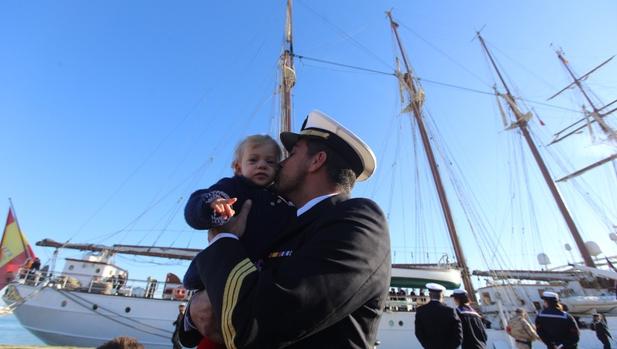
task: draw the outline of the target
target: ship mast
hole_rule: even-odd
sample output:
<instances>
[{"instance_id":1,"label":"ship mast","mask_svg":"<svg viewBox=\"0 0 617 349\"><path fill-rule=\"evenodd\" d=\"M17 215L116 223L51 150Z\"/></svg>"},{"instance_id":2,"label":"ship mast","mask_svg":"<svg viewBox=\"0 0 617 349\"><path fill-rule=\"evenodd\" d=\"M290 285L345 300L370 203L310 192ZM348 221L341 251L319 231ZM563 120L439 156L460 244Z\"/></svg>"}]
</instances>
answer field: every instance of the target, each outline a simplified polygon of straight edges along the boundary
<instances>
[{"instance_id":1,"label":"ship mast","mask_svg":"<svg viewBox=\"0 0 617 349\"><path fill-rule=\"evenodd\" d=\"M580 252L586 266L595 268L595 264L592 259L584 243L572 217L566 206L564 201L558 189L551 176L549 171L540 154L532 138L528 129L528 122L530 114L522 114L502 75L497 66L480 33L478 31L477 35L481 44L498 76L506 92L505 95L499 94L506 102L510 109L517 119L515 124L520 130L523 137L528 145L533 156L552 195Z\"/></svg>"},{"instance_id":2,"label":"ship mast","mask_svg":"<svg viewBox=\"0 0 617 349\"><path fill-rule=\"evenodd\" d=\"M281 111L279 131L282 132L287 132L291 131L292 103L291 91L295 84L295 74L293 56L292 8L292 0L287 0L284 40L284 49L281 55L280 60L281 78L279 86L279 91L281 95L280 101L281 105Z\"/></svg>"},{"instance_id":3,"label":"ship mast","mask_svg":"<svg viewBox=\"0 0 617 349\"><path fill-rule=\"evenodd\" d=\"M611 57L581 77L577 77L572 70L562 50L555 50L558 58L567 71L570 76L573 80L573 82L549 98L549 100L557 96L571 87L576 86L592 109L592 111L588 111L583 105L584 118L569 126L556 134L555 138L550 144L563 140L595 122L599 125L603 133L607 135L608 139L614 143L617 142L617 132L603 119L617 110L617 107L609 111L605 111L609 106L617 102L617 99L602 107L598 108L591 99L587 91L583 88L582 81L586 79L589 75L612 60L615 56ZM565 181L580 175L592 169L617 159L617 154L614 154L600 160L562 178L556 182ZM560 134L583 121L587 122L564 135Z\"/></svg>"},{"instance_id":4,"label":"ship mast","mask_svg":"<svg viewBox=\"0 0 617 349\"><path fill-rule=\"evenodd\" d=\"M472 302L476 302L476 295L471 281L471 277L461 245L443 183L426 128L422 108L424 97L424 93L419 83L414 76L405 52L402 46L398 32L398 25L393 19L390 10L387 14L399 48L407 72L403 74L396 73L411 98L410 105L405 109L410 111L417 123L423 145L429 164L451 241L453 246L457 261L457 265L461 270L463 283L469 297Z\"/></svg>"}]
</instances>

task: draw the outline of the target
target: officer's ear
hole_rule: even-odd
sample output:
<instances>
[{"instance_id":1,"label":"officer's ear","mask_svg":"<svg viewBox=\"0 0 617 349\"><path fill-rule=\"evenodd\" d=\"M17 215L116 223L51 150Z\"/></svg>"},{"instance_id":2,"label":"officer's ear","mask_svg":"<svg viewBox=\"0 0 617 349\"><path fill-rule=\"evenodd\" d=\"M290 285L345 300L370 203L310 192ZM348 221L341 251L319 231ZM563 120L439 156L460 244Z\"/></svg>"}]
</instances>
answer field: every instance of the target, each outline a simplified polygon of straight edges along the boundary
<instances>
[{"instance_id":1,"label":"officer's ear","mask_svg":"<svg viewBox=\"0 0 617 349\"><path fill-rule=\"evenodd\" d=\"M327 160L327 152L322 150L311 156L311 158L309 161L309 166L308 171L311 172L316 172L320 170L325 164Z\"/></svg>"}]
</instances>

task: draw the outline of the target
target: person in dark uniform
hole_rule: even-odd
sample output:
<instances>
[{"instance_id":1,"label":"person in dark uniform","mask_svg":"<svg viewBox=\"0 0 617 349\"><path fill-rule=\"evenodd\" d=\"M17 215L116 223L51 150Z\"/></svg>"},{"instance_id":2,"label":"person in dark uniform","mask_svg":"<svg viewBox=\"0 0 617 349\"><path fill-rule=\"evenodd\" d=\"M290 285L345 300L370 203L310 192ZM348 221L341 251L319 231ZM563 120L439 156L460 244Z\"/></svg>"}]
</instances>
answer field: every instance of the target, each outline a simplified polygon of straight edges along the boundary
<instances>
[{"instance_id":1,"label":"person in dark uniform","mask_svg":"<svg viewBox=\"0 0 617 349\"><path fill-rule=\"evenodd\" d=\"M321 112L313 111L306 118L300 133L282 132L281 139L290 156L282 162L277 183L278 191L298 207L296 220L274 241L261 269L257 269L248 257L245 248L233 235L242 236L251 202L245 203L238 215L223 228L210 231L210 245L195 257L197 268L211 302L206 302L204 293L198 293L191 300L183 328L188 339L196 328L209 337L213 322L219 323L226 348L372 348L375 344L379 321L387 298L391 269L389 232L384 214L374 201L362 198L350 198L349 193L355 181L369 179L375 168L375 156L366 144L343 126Z\"/></svg>"},{"instance_id":2,"label":"person in dark uniform","mask_svg":"<svg viewBox=\"0 0 617 349\"><path fill-rule=\"evenodd\" d=\"M611 349L610 340L612 337L609 332L607 325L601 318L601 314L593 314L593 321L590 326L591 330L595 331L597 337L602 343L604 349Z\"/></svg>"},{"instance_id":3,"label":"person in dark uniform","mask_svg":"<svg viewBox=\"0 0 617 349\"><path fill-rule=\"evenodd\" d=\"M429 283L425 285L429 292L430 302L417 308L415 322L415 334L423 348L428 349L454 349L460 346L463 340L463 335L461 321L455 310L448 306L442 303L445 289L442 285L434 283Z\"/></svg>"},{"instance_id":4,"label":"person in dark uniform","mask_svg":"<svg viewBox=\"0 0 617 349\"><path fill-rule=\"evenodd\" d=\"M457 305L456 311L461 321L463 336L462 349L485 349L486 347L487 336L481 316L470 306L470 302L467 291L463 289L457 289L453 291L452 296Z\"/></svg>"},{"instance_id":5,"label":"person in dark uniform","mask_svg":"<svg viewBox=\"0 0 617 349\"><path fill-rule=\"evenodd\" d=\"M173 349L182 349L182 346L180 342L179 336L180 332L180 328L183 324L183 318L185 313L186 305L182 303L178 305L178 314L176 320L173 322L174 330L171 340L173 345Z\"/></svg>"},{"instance_id":6,"label":"person in dark uniform","mask_svg":"<svg viewBox=\"0 0 617 349\"><path fill-rule=\"evenodd\" d=\"M579 339L579 328L574 318L568 313L563 311L559 302L559 297L557 293L545 291L542 297L544 301L544 309L537 315L535 324L537 333L548 349L560 348L561 349L576 349Z\"/></svg>"}]
</instances>

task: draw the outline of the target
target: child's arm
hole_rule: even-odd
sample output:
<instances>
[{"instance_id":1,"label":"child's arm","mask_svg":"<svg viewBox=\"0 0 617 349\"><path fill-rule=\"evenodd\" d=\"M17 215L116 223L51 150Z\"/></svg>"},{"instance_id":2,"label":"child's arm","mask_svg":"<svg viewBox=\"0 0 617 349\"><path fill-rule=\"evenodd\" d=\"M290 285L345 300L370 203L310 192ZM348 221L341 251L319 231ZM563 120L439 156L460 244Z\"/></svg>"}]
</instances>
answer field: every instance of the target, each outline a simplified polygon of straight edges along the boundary
<instances>
[{"instance_id":1,"label":"child's arm","mask_svg":"<svg viewBox=\"0 0 617 349\"><path fill-rule=\"evenodd\" d=\"M204 230L224 225L235 212L232 214L233 209L231 207L235 201L230 198L242 198L246 195L243 191L239 179L235 178L224 178L209 188L196 191L190 197L185 208L185 218L188 224L195 229Z\"/></svg>"}]
</instances>

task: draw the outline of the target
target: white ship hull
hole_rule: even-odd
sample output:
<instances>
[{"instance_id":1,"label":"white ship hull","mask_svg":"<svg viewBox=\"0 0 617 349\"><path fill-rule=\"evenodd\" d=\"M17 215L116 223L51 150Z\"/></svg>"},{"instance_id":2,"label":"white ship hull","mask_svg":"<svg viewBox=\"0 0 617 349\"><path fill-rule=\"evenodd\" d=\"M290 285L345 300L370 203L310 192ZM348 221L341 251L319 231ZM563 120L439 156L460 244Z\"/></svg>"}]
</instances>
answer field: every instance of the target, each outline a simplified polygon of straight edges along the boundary
<instances>
[{"instance_id":1,"label":"white ship hull","mask_svg":"<svg viewBox=\"0 0 617 349\"><path fill-rule=\"evenodd\" d=\"M42 288L39 292L36 287L19 284L14 284L18 294L27 300L14 310L14 314L25 328L44 342L51 345L64 345L90 347L95 347L117 336L125 335L137 338L147 348L159 349L171 347L171 338L174 328L172 324L175 319L179 302L171 300L138 298L134 297L116 296L59 290L49 287ZM127 314L127 307L131 309Z\"/></svg>"},{"instance_id":2,"label":"white ship hull","mask_svg":"<svg viewBox=\"0 0 617 349\"><path fill-rule=\"evenodd\" d=\"M40 289L22 284L13 284L19 296L26 298L25 302L14 310L14 314L25 328L46 343L52 345L62 345L95 347L114 337L122 335L135 337L149 349L171 348L172 323L175 319L179 302L172 300L105 295L71 291L63 291L48 287ZM415 312L387 311L382 318L378 335L379 349L422 349L414 334ZM489 337L487 348L503 349L511 348L507 334L501 330L487 330ZM580 348L588 349L603 348L591 330L581 330ZM613 332L617 329L616 322L609 316L609 326ZM542 344L536 342L532 348L544 348ZM10 302L5 295L5 301ZM126 312L128 306L130 311Z\"/></svg>"}]
</instances>

